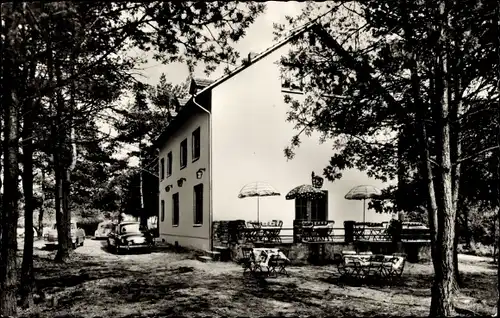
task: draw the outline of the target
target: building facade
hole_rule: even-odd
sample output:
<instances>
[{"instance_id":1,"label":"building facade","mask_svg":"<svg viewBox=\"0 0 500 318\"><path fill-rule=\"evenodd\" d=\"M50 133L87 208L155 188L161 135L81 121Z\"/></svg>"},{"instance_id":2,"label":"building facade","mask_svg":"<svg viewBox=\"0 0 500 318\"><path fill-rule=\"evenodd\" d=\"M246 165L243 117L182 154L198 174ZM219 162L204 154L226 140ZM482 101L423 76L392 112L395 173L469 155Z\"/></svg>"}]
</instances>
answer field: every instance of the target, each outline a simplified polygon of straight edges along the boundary
<instances>
[{"instance_id":1,"label":"building facade","mask_svg":"<svg viewBox=\"0 0 500 318\"><path fill-rule=\"evenodd\" d=\"M210 203L211 199L209 177L209 129L210 115L203 111L195 109L164 141L163 146L159 148L159 180L160 191L159 218L158 227L161 240L170 244L205 249L209 249L210 231Z\"/></svg>"},{"instance_id":2,"label":"building facade","mask_svg":"<svg viewBox=\"0 0 500 318\"><path fill-rule=\"evenodd\" d=\"M294 160L287 160L283 151L297 132L294 128L294 123L287 121L288 104L284 103L284 95L290 95L299 99L303 98L298 84L284 82L281 77L279 61L290 47L285 42L255 57L243 66L213 83L198 83L193 80L191 89L192 97L179 113L172 127L168 127L157 142L160 153L160 171L162 159L172 169L170 174L160 181L160 237L169 243L183 245L199 249L211 249L211 221L241 219L249 221L257 219L257 198L238 199L238 193L245 184L256 181L267 181L280 192L281 196L260 198L260 221L282 220L284 227L292 228L294 218L303 216L306 203L302 200L285 200L286 193L296 186L311 183L311 172L321 175L333 153L333 145L328 142L321 143L318 134L301 138L302 143L296 151ZM334 220L337 227L342 227L345 220L362 221L362 201L349 201L343 197L352 188L361 184L369 184L382 187L381 182L370 178L360 170L343 171L343 178L333 183L325 182L322 189L327 193L326 199L313 207L313 218ZM389 220L390 216L368 212L367 222L379 222ZM189 149L185 167L180 163L184 149ZM177 180L185 178L183 187L177 186ZM195 174L202 168L203 175L199 180ZM192 135L198 128L200 132L198 139ZM195 148L200 150L199 158L194 157ZM202 216L202 222L197 224L196 215ZM203 199L199 199L197 190L202 193ZM199 147L192 140L200 140ZM169 186L173 187L168 191L164 190Z\"/></svg>"}]
</instances>

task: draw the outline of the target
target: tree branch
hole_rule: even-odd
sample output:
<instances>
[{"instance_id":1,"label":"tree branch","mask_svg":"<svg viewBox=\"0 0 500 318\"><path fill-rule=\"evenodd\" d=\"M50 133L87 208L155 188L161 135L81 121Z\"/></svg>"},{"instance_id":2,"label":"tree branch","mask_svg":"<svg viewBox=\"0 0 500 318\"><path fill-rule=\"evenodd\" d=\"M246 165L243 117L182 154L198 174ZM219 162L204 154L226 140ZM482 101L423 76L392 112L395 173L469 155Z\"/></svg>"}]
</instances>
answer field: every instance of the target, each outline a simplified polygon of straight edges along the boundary
<instances>
[{"instance_id":1,"label":"tree branch","mask_svg":"<svg viewBox=\"0 0 500 318\"><path fill-rule=\"evenodd\" d=\"M494 146L486 148L472 155L464 157L457 159L454 165L456 165L468 160L473 159L481 155L482 154L493 151L493 150L500 149L500 146L496 145L498 146Z\"/></svg>"},{"instance_id":2,"label":"tree branch","mask_svg":"<svg viewBox=\"0 0 500 318\"><path fill-rule=\"evenodd\" d=\"M374 70L366 63L359 62L346 50L342 46L320 25L317 24L312 27L324 44L338 54L345 64L348 67L354 70L357 74L358 78L370 85L375 91L379 93L386 103L396 111L403 118L407 117L406 111L402 105L382 86L380 82L373 78Z\"/></svg>"}]
</instances>

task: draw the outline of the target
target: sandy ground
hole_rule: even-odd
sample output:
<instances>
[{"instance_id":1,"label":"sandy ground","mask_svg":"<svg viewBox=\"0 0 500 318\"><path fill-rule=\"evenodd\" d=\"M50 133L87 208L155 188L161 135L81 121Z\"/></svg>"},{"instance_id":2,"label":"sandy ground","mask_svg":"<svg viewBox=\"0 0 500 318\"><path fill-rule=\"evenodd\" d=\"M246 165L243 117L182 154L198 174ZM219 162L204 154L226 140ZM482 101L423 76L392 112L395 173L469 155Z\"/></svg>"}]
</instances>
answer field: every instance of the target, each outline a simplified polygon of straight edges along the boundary
<instances>
[{"instance_id":1,"label":"sandy ground","mask_svg":"<svg viewBox=\"0 0 500 318\"><path fill-rule=\"evenodd\" d=\"M354 285L340 281L335 266L306 266L289 268L290 277L266 278L257 278L243 274L241 267L232 263L203 263L193 259L193 255L186 253L175 253L171 251L158 251L143 254L121 255L110 254L105 248L103 241L86 240L84 246L77 248L71 263L59 265L52 262L56 252L43 249L43 242L35 242L35 266L37 286L41 296L34 308L19 311L20 316L59 317L143 317L188 316L234 317L241 316L363 316L367 317L382 316L428 316L430 300L430 286L432 279L432 267L428 264L406 264L402 282L388 286L360 284ZM490 264L491 259L460 255L460 266L465 285L456 301L463 314L473 312L484 315L493 313L496 295L496 267Z\"/></svg>"}]
</instances>

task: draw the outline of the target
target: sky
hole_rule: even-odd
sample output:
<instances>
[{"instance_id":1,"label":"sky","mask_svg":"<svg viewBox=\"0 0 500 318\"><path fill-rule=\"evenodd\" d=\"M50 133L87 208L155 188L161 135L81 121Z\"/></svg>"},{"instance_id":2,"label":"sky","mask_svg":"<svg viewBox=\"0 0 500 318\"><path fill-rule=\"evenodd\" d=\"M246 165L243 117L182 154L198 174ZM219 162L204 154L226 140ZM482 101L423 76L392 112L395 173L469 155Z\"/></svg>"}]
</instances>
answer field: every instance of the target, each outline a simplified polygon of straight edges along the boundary
<instances>
[{"instance_id":1,"label":"sky","mask_svg":"<svg viewBox=\"0 0 500 318\"><path fill-rule=\"evenodd\" d=\"M256 18L255 22L247 29L246 36L234 45L235 49L240 53L240 57L245 57L251 52L259 53L276 43L273 39L273 23L286 23L285 16L294 16L299 14L305 2L290 1L286 2L270 1L266 3L266 11ZM151 59L143 68L144 80L153 85L157 83L162 73L165 73L168 81L174 84L179 84L186 80L189 75L187 64L179 63L172 63L167 65L163 65ZM214 72L208 77L203 73L203 67L198 67L195 71L195 76L203 78L216 79L223 75L223 70L226 65L221 65L221 67Z\"/></svg>"},{"instance_id":2,"label":"sky","mask_svg":"<svg viewBox=\"0 0 500 318\"><path fill-rule=\"evenodd\" d=\"M283 2L275 1L270 1L266 3L266 8L265 12L256 18L254 23L246 30L246 35L235 44L234 48L240 53L240 57L247 57L249 52L260 53L275 44L273 32L273 23L286 23L285 16L295 16L301 13L301 9L305 4L304 2L290 1ZM140 67L141 80L151 85L157 84L161 75L164 73L167 77L167 81L173 84L181 84L188 78L189 74L188 66L184 63L178 63L162 64L152 58L154 52L143 53L138 50L130 54L145 56L148 62ZM195 70L194 77L205 78L214 80L224 75L223 72L226 65L224 64L208 76L204 72L203 66L199 65ZM116 156L122 158L127 156L126 153L138 148L132 145L123 145L122 151ZM134 158L129 158L129 166L137 166L139 161ZM109 131L109 125L103 124L100 130L107 134ZM127 97L122 100L127 103Z\"/></svg>"}]
</instances>

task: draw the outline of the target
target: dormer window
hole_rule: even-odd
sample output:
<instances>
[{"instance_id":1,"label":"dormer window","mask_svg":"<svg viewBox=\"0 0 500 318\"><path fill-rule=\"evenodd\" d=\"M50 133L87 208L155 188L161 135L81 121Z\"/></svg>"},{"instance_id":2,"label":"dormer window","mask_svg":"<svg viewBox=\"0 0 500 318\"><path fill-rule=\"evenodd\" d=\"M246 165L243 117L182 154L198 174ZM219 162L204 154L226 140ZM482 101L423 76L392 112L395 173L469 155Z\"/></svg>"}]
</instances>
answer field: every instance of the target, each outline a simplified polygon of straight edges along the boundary
<instances>
[{"instance_id":1,"label":"dormer window","mask_svg":"<svg viewBox=\"0 0 500 318\"><path fill-rule=\"evenodd\" d=\"M301 74L299 65L292 64L288 63L283 63L282 66L283 66L282 70L281 79L281 87L283 92L292 93L299 93L299 94L303 93L304 85L304 78L303 74Z\"/></svg>"},{"instance_id":2,"label":"dormer window","mask_svg":"<svg viewBox=\"0 0 500 318\"><path fill-rule=\"evenodd\" d=\"M214 81L206 79L195 78L191 78L189 90L189 92L191 95L195 94L206 87L212 84Z\"/></svg>"}]
</instances>

